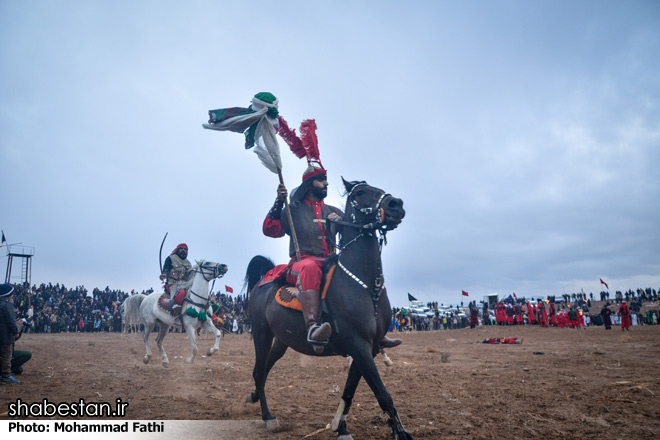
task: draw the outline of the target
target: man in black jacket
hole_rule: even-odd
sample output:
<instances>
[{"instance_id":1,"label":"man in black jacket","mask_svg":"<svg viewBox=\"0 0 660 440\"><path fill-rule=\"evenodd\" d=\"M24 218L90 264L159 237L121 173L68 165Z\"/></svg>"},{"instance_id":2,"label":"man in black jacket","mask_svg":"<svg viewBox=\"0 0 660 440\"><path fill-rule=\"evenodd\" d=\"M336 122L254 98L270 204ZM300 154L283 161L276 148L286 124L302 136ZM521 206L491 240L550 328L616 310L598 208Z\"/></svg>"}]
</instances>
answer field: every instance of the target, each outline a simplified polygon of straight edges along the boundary
<instances>
[{"instance_id":1,"label":"man in black jacket","mask_svg":"<svg viewBox=\"0 0 660 440\"><path fill-rule=\"evenodd\" d=\"M606 330L610 330L611 328L611 318L612 312L608 307L609 303L607 303L603 308L600 313L601 316Z\"/></svg>"},{"instance_id":2,"label":"man in black jacket","mask_svg":"<svg viewBox=\"0 0 660 440\"><path fill-rule=\"evenodd\" d=\"M10 284L0 284L0 383L8 383L12 384L20 382L11 375L11 362L14 342L19 336L19 331L16 322L16 315L15 308L11 300L14 290Z\"/></svg>"}]
</instances>

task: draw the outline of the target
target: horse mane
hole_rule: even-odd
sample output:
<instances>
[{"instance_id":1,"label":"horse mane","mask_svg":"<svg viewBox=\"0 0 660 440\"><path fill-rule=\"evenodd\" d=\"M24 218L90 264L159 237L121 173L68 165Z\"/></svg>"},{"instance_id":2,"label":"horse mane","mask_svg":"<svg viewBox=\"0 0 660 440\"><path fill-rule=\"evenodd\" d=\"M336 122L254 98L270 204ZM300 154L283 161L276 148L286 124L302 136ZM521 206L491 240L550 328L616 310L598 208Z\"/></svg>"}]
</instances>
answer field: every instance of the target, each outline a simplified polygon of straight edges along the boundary
<instances>
[{"instance_id":1,"label":"horse mane","mask_svg":"<svg viewBox=\"0 0 660 440\"><path fill-rule=\"evenodd\" d=\"M244 284L243 288L246 288L247 295L268 271L275 267L275 263L271 259L257 254L250 262L248 266L248 270L244 279Z\"/></svg>"},{"instance_id":2,"label":"horse mane","mask_svg":"<svg viewBox=\"0 0 660 440\"><path fill-rule=\"evenodd\" d=\"M274 263L271 259L260 255L253 257L248 266L244 280L243 288L246 292L245 299L245 308L247 309L251 290L258 284L267 272L275 267Z\"/></svg>"}]
</instances>

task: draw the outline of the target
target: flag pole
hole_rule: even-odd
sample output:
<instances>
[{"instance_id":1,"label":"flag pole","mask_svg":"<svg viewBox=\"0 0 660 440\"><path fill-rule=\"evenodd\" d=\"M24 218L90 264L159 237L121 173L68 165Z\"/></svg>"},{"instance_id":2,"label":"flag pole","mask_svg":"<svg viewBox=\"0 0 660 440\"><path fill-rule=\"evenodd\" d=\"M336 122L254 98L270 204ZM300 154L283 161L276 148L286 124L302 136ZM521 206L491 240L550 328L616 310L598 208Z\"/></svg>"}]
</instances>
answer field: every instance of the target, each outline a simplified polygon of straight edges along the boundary
<instances>
[{"instance_id":1,"label":"flag pole","mask_svg":"<svg viewBox=\"0 0 660 440\"><path fill-rule=\"evenodd\" d=\"M285 198L284 201L287 217L290 228L291 234L291 238L293 242L296 256L296 260L297 262L301 261L301 257L299 245L297 238L289 204L287 198ZM277 168L277 171L280 184L284 185L282 173L280 168Z\"/></svg>"}]
</instances>

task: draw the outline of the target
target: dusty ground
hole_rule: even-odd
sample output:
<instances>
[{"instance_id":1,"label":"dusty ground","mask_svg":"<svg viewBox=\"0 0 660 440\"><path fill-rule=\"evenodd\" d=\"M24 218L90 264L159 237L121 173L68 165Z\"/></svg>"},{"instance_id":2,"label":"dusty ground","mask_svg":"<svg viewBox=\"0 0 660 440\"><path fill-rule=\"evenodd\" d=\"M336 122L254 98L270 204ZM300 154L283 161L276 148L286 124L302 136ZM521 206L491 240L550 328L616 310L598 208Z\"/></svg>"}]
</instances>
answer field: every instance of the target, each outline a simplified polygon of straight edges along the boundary
<instances>
[{"instance_id":1,"label":"dusty ground","mask_svg":"<svg viewBox=\"0 0 660 440\"><path fill-rule=\"evenodd\" d=\"M611 438L650 439L660 435L660 326L633 327L629 335L617 329L606 331L601 327L578 330L530 327L498 327L403 334L405 344L388 352L395 366L388 368L377 358L379 369L399 411L404 426L417 439L499 439L522 438L557 439ZM243 403L252 388L253 347L248 335L228 335L222 340L220 352L211 357L198 358L193 365L184 364L182 357L190 355L186 335L170 333L165 341L171 367L164 369L156 356L148 366L142 363L144 347L139 334L26 334L16 345L33 351L33 358L26 366L21 385L0 385L0 420L7 420L7 405L18 398L31 403L47 398L50 402L95 401L113 402L118 398L129 402L126 419L153 420L239 420L233 432L214 432L213 438L302 438L326 427L334 415L347 372L346 358L313 359L289 351L273 370L266 385L271 410L278 418L282 427L270 433L261 425L259 406ZM349 429L357 439L389 438L389 430L371 390L362 382L349 417ZM489 337L524 337L523 345L488 345L480 342ZM335 434L327 429L307 437L313 439L333 439ZM202 354L212 344L211 338L205 337L199 342ZM199 423L208 433L208 424Z\"/></svg>"}]
</instances>

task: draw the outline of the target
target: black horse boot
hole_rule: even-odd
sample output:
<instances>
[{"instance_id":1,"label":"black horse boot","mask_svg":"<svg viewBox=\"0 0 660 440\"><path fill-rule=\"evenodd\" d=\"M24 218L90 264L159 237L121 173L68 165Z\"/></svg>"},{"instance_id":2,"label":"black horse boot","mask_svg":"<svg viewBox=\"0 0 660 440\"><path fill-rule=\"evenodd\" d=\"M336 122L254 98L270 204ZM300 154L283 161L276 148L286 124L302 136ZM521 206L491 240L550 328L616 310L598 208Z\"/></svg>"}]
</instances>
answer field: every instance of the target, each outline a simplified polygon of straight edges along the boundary
<instances>
[{"instance_id":1,"label":"black horse boot","mask_svg":"<svg viewBox=\"0 0 660 440\"><path fill-rule=\"evenodd\" d=\"M379 343L380 347L385 348L392 348L402 344L402 339L390 339L389 337L385 336L384 336L382 340Z\"/></svg>"},{"instance_id":2,"label":"black horse boot","mask_svg":"<svg viewBox=\"0 0 660 440\"><path fill-rule=\"evenodd\" d=\"M321 343L326 343L332 333L332 329L329 323L325 322L321 324L317 324L320 299L320 290L308 290L303 292L299 293L299 298L302 308L306 328L308 332L307 335L307 340L314 345L315 340ZM319 352L317 348L318 345L315 345L315 351ZM322 346L320 348L320 353L324 350Z\"/></svg>"}]
</instances>

